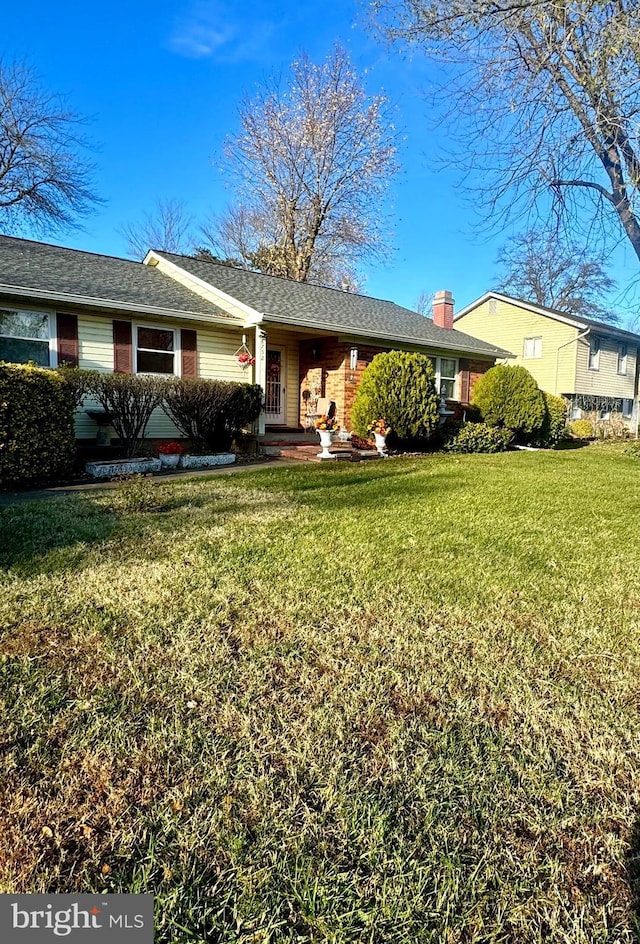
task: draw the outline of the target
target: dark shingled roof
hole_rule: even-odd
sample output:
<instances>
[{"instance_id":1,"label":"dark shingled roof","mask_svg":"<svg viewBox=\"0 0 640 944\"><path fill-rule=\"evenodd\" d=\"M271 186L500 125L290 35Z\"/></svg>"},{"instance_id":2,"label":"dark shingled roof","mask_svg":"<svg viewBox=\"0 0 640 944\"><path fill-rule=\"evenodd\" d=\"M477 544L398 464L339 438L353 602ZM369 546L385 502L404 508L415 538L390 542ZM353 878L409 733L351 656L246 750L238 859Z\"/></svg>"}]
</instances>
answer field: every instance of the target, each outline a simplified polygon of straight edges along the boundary
<instances>
[{"instance_id":1,"label":"dark shingled roof","mask_svg":"<svg viewBox=\"0 0 640 944\"><path fill-rule=\"evenodd\" d=\"M493 357L507 356L508 352L456 330L437 327L431 320L391 302L329 288L249 271L235 267L154 250L156 254L263 314L268 322L312 327L360 336L411 342L421 345Z\"/></svg>"},{"instance_id":2,"label":"dark shingled roof","mask_svg":"<svg viewBox=\"0 0 640 944\"><path fill-rule=\"evenodd\" d=\"M102 308L112 303L113 308L161 309L186 315L229 317L220 309L156 269L138 262L45 244L12 237L0 236L0 288L4 293L27 294L31 290L47 296L70 295L79 304L97 304Z\"/></svg>"}]
</instances>

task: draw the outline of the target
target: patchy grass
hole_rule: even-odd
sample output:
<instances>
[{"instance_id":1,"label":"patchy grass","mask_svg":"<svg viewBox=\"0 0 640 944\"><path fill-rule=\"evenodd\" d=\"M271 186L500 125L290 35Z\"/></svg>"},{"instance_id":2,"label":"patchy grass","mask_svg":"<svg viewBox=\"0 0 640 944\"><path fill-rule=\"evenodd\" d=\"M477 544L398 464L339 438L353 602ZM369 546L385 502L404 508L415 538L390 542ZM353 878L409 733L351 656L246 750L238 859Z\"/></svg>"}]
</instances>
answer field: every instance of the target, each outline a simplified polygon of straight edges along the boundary
<instances>
[{"instance_id":1,"label":"patchy grass","mask_svg":"<svg viewBox=\"0 0 640 944\"><path fill-rule=\"evenodd\" d=\"M161 486L149 510L137 512L113 493L11 506L0 512L0 665L3 703L0 857L0 891L155 891L157 942L626 942L635 940L640 750L640 617L637 460L594 446L567 452L402 460L343 467L289 467Z\"/></svg>"}]
</instances>

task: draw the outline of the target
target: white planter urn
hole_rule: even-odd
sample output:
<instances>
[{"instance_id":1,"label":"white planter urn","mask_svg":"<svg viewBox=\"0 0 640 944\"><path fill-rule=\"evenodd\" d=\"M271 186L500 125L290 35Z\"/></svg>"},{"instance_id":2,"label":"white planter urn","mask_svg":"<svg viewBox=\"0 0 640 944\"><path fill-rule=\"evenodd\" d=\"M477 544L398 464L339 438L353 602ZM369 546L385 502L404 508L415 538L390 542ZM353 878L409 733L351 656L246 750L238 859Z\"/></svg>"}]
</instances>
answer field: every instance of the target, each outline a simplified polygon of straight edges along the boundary
<instances>
[{"instance_id":1,"label":"white planter urn","mask_svg":"<svg viewBox=\"0 0 640 944\"><path fill-rule=\"evenodd\" d=\"M161 468L168 468L173 469L178 467L180 459L180 453L176 453L174 454L159 454L159 458L161 463Z\"/></svg>"},{"instance_id":2,"label":"white planter urn","mask_svg":"<svg viewBox=\"0 0 640 944\"><path fill-rule=\"evenodd\" d=\"M386 450L386 435L382 435L378 433L374 433L375 443L376 448L381 457L385 458L387 457Z\"/></svg>"},{"instance_id":3,"label":"white planter urn","mask_svg":"<svg viewBox=\"0 0 640 944\"><path fill-rule=\"evenodd\" d=\"M329 448L332 443L332 430L317 430L320 438L320 442L322 450L318 455L319 458L324 459L336 459L336 455L329 452Z\"/></svg>"}]
</instances>

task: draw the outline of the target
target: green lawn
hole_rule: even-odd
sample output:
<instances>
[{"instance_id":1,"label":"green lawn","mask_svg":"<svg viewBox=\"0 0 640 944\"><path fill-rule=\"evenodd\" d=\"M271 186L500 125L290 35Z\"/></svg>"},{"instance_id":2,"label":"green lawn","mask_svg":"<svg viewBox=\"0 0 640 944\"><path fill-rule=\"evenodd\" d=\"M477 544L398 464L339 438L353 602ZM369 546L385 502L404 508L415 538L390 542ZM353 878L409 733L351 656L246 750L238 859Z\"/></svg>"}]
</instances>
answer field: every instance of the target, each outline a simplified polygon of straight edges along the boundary
<instances>
[{"instance_id":1,"label":"green lawn","mask_svg":"<svg viewBox=\"0 0 640 944\"><path fill-rule=\"evenodd\" d=\"M10 506L0 511L0 653L3 763L0 769L0 891L155 891L158 942L590 942L636 941L640 789L639 461L614 450L594 447L564 451L277 468L153 486L151 510L132 511L137 496L114 491Z\"/></svg>"}]
</instances>

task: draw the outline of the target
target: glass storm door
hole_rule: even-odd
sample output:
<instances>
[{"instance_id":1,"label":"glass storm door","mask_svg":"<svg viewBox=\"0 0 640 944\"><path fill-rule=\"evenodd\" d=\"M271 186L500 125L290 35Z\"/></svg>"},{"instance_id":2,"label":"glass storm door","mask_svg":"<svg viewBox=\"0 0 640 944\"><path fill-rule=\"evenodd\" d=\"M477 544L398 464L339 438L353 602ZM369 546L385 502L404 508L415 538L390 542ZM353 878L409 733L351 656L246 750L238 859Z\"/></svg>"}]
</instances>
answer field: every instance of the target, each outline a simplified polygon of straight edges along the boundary
<instances>
[{"instance_id":1,"label":"glass storm door","mask_svg":"<svg viewBox=\"0 0 640 944\"><path fill-rule=\"evenodd\" d=\"M284 362L282 349L267 349L265 405L265 423L273 425L286 425L286 420L284 374Z\"/></svg>"}]
</instances>

